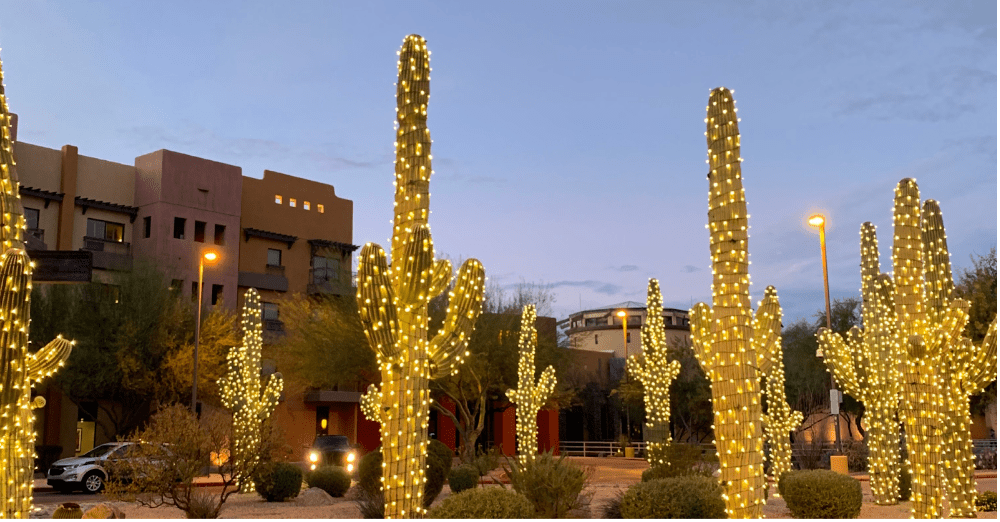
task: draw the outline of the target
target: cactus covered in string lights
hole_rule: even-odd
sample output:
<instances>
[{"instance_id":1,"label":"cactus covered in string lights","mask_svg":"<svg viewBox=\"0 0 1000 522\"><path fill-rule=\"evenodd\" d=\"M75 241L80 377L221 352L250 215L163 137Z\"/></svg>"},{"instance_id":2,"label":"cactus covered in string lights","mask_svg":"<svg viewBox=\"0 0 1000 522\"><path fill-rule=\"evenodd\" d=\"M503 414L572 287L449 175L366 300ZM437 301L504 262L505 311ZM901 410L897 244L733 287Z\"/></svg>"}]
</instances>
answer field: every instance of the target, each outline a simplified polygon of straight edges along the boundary
<instances>
[{"instance_id":1,"label":"cactus covered in string lights","mask_svg":"<svg viewBox=\"0 0 1000 522\"><path fill-rule=\"evenodd\" d=\"M448 289L453 275L451 263L446 260L436 260L428 224L431 165L431 139L426 123L430 66L426 40L418 35L409 35L404 39L398 62L394 224L390 268L382 247L372 243L365 244L359 256L357 297L362 323L371 348L375 350L382 377L381 387L370 386L362 401L364 415L381 423L383 466L382 482L386 518L419 518L425 513L422 496L425 478L429 407L429 380L453 374L468 355L467 344L482 308L485 274L479 260L471 259L464 262L449 294L450 300L443 326L433 338L428 339L428 301Z\"/></svg>"},{"instance_id":2,"label":"cactus covered in string lights","mask_svg":"<svg viewBox=\"0 0 1000 522\"><path fill-rule=\"evenodd\" d=\"M869 454L868 467L871 478L871 488L876 504L891 505L898 503L901 462L899 431L899 401L902 388L902 376L900 364L904 357L902 344L896 342L896 320L893 282L887 274L881 274L876 230L873 224L866 222L861 227L862 329L854 327L844 337L823 327L817 334L819 345L824 354L824 362L841 388L865 406Z\"/></svg>"},{"instance_id":3,"label":"cactus covered in string lights","mask_svg":"<svg viewBox=\"0 0 1000 522\"><path fill-rule=\"evenodd\" d=\"M680 364L678 360L670 361L662 313L663 308L662 297L658 281L654 278L650 278L647 290L647 310L646 321L641 330L643 361L632 355L627 362L627 371L642 383L644 401L646 412L645 432L647 445L646 458L652 468L665 464L667 449L672 441L670 429L670 398L669 391L671 384L680 372Z\"/></svg>"},{"instance_id":4,"label":"cactus covered in string lights","mask_svg":"<svg viewBox=\"0 0 1000 522\"><path fill-rule=\"evenodd\" d=\"M506 394L510 401L516 405L516 431L519 458L523 464L537 455L537 413L552 394L556 384L555 368L550 365L544 370L535 385L535 353L537 344L536 317L535 305L527 305L523 308L519 340L518 385L517 389L508 389Z\"/></svg>"},{"instance_id":5,"label":"cactus covered in string lights","mask_svg":"<svg viewBox=\"0 0 1000 522\"><path fill-rule=\"evenodd\" d=\"M804 418L802 413L791 409L786 400L783 355L781 347L781 323L782 313L776 290L773 286L767 286L763 300L759 303L753 323L754 340L753 347L757 360L757 365L760 375L764 378L767 410L763 417L764 432L769 442L771 462L771 477L776 483L783 474L791 470L792 447L789 434L800 426Z\"/></svg>"},{"instance_id":6,"label":"cactus covered in string lights","mask_svg":"<svg viewBox=\"0 0 1000 522\"><path fill-rule=\"evenodd\" d=\"M31 411L45 406L44 397L31 398L31 386L55 372L69 356L73 343L60 336L33 354L27 353L30 315L31 276L33 265L24 250L23 237L25 226L14 159L10 127L10 116L3 85L3 74L0 66L0 189L0 211L2 215L0 231L4 251L0 256L0 478L0 518L27 518L32 511L34 470L34 417Z\"/></svg>"},{"instance_id":7,"label":"cactus covered in string lights","mask_svg":"<svg viewBox=\"0 0 1000 522\"><path fill-rule=\"evenodd\" d=\"M246 290L241 318L242 345L231 349L227 356L227 375L219 380L222 403L233 415L233 427L236 470L247 471L255 469L260 458L259 454L263 423L276 408L283 386L282 374L278 373L270 375L266 386L262 390L261 375L262 319L260 298L256 289ZM255 489L249 476L236 476L242 493L250 493Z\"/></svg>"},{"instance_id":8,"label":"cactus covered in string lights","mask_svg":"<svg viewBox=\"0 0 1000 522\"><path fill-rule=\"evenodd\" d=\"M740 165L740 137L734 100L729 89L721 87L711 91L706 117L709 164L709 229L713 274L712 307L700 302L690 312L694 352L711 383L716 443L721 468L720 475L727 516L731 518L760 518L768 487L763 472L763 446L761 392L753 346L756 341L752 323L749 292L748 218Z\"/></svg>"}]
</instances>

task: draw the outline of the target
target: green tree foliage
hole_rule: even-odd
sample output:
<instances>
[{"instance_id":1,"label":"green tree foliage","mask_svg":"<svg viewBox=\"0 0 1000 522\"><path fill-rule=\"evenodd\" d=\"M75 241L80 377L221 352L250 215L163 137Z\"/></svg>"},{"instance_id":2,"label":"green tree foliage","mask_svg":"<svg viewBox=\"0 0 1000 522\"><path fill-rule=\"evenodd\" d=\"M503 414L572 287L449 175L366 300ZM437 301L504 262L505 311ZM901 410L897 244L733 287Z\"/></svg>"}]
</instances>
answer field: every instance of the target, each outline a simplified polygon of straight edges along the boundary
<instances>
[{"instance_id":1,"label":"green tree foliage","mask_svg":"<svg viewBox=\"0 0 1000 522\"><path fill-rule=\"evenodd\" d=\"M979 256L970 256L973 266L960 271L957 278L954 297L966 300L971 304L970 317L964 334L977 344L982 342L992 321L997 316L997 263L996 250L994 246L987 255Z\"/></svg>"}]
</instances>

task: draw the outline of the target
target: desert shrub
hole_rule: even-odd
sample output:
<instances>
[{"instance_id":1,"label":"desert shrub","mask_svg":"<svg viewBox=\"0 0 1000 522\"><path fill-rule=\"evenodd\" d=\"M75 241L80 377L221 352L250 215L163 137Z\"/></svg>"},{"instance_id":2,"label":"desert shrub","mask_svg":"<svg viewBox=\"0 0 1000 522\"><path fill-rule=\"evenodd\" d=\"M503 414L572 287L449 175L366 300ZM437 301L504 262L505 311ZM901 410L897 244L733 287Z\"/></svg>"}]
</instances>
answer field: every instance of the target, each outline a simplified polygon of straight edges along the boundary
<instances>
[{"instance_id":1,"label":"desert shrub","mask_svg":"<svg viewBox=\"0 0 1000 522\"><path fill-rule=\"evenodd\" d=\"M618 490L614 496L612 497L601 506L600 518L607 519L620 519L624 518L621 512L621 504L626 490Z\"/></svg>"},{"instance_id":2,"label":"desert shrub","mask_svg":"<svg viewBox=\"0 0 1000 522\"><path fill-rule=\"evenodd\" d=\"M342 497L351 486L351 477L343 467L328 465L322 466L306 474L306 483L310 488L315 487L322 489L333 497Z\"/></svg>"},{"instance_id":3,"label":"desert shrub","mask_svg":"<svg viewBox=\"0 0 1000 522\"><path fill-rule=\"evenodd\" d=\"M355 498L355 502L361 513L362 518L367 519L384 519L384 497L381 491L374 492L358 487Z\"/></svg>"},{"instance_id":4,"label":"desert shrub","mask_svg":"<svg viewBox=\"0 0 1000 522\"><path fill-rule=\"evenodd\" d=\"M718 458L713 451L705 451L698 445L679 443L672 443L664 450L665 463L653 467L643 472L642 477L643 482L659 479L691 475L697 475L709 477L713 475L718 463Z\"/></svg>"},{"instance_id":5,"label":"desert shrub","mask_svg":"<svg viewBox=\"0 0 1000 522\"><path fill-rule=\"evenodd\" d=\"M901 468L899 479L899 501L908 501L911 495L912 479L909 469L904 462Z\"/></svg>"},{"instance_id":6,"label":"desert shrub","mask_svg":"<svg viewBox=\"0 0 1000 522\"><path fill-rule=\"evenodd\" d=\"M437 440L432 440L428 447L426 463L428 467L425 473L427 480L424 487L423 503L425 508L434 501L441 491L450 471L454 453L444 444ZM381 494L382 460L381 447L363 456L358 465L358 488L373 494Z\"/></svg>"},{"instance_id":7,"label":"desert shrub","mask_svg":"<svg viewBox=\"0 0 1000 522\"><path fill-rule=\"evenodd\" d=\"M62 504L53 512L52 517L54 519L82 519L83 515L83 511L80 505L76 503L68 502Z\"/></svg>"},{"instance_id":8,"label":"desert shrub","mask_svg":"<svg viewBox=\"0 0 1000 522\"><path fill-rule=\"evenodd\" d=\"M784 474L779 483L779 490L793 516L797 518L833 518L838 519L859 517L862 501L861 483L852 477L827 470L809 470L807 471L794 471Z\"/></svg>"},{"instance_id":9,"label":"desert shrub","mask_svg":"<svg viewBox=\"0 0 1000 522\"><path fill-rule=\"evenodd\" d=\"M514 459L508 460L509 466L504 466L504 471L515 491L525 496L534 506L536 514L541 518L564 518L569 511L584 506L590 499L580 496L591 470L586 470L566 460L564 455L557 459L550 450L524 462Z\"/></svg>"},{"instance_id":10,"label":"desert shrub","mask_svg":"<svg viewBox=\"0 0 1000 522\"><path fill-rule=\"evenodd\" d=\"M480 476L477 469L473 466L468 464L464 464L451 470L448 479L452 493L458 493L476 487L478 484Z\"/></svg>"},{"instance_id":11,"label":"desert shrub","mask_svg":"<svg viewBox=\"0 0 1000 522\"><path fill-rule=\"evenodd\" d=\"M848 459L848 470L851 472L868 472L868 466L869 450L867 440L860 441L852 440L845 440L843 443L843 453Z\"/></svg>"},{"instance_id":12,"label":"desert shrub","mask_svg":"<svg viewBox=\"0 0 1000 522\"><path fill-rule=\"evenodd\" d=\"M975 462L975 469L980 470L997 470L997 456L996 451L990 450L984 450L974 454Z\"/></svg>"},{"instance_id":13,"label":"desert shrub","mask_svg":"<svg viewBox=\"0 0 1000 522\"><path fill-rule=\"evenodd\" d=\"M438 506L430 510L427 517L441 519L525 519L534 517L535 510L529 500L519 493L501 487L490 487L488 488L475 488L448 497Z\"/></svg>"},{"instance_id":14,"label":"desert shrub","mask_svg":"<svg viewBox=\"0 0 1000 522\"><path fill-rule=\"evenodd\" d=\"M692 475L641 482L629 488L621 499L619 510L622 518L664 518L709 519L726 518L724 502L722 498L722 489L716 478Z\"/></svg>"},{"instance_id":15,"label":"desert shrub","mask_svg":"<svg viewBox=\"0 0 1000 522\"><path fill-rule=\"evenodd\" d=\"M285 462L272 462L260 466L254 475L253 480L256 492L269 502L280 502L298 496L301 489L303 478L303 472L297 465Z\"/></svg>"},{"instance_id":16,"label":"desert shrub","mask_svg":"<svg viewBox=\"0 0 1000 522\"><path fill-rule=\"evenodd\" d=\"M189 506L186 514L187 519L208 519L217 518L218 514L218 510L215 504L215 500L210 494L203 492L197 492L192 495Z\"/></svg>"},{"instance_id":17,"label":"desert shrub","mask_svg":"<svg viewBox=\"0 0 1000 522\"><path fill-rule=\"evenodd\" d=\"M977 511L986 512L993 512L997 511L997 492L987 491L977 495L975 503Z\"/></svg>"},{"instance_id":18,"label":"desert shrub","mask_svg":"<svg viewBox=\"0 0 1000 522\"><path fill-rule=\"evenodd\" d=\"M477 451L477 456L470 464L476 468L480 477L487 475L491 471L500 467L500 453L498 448L494 447L484 452L481 447Z\"/></svg>"}]
</instances>

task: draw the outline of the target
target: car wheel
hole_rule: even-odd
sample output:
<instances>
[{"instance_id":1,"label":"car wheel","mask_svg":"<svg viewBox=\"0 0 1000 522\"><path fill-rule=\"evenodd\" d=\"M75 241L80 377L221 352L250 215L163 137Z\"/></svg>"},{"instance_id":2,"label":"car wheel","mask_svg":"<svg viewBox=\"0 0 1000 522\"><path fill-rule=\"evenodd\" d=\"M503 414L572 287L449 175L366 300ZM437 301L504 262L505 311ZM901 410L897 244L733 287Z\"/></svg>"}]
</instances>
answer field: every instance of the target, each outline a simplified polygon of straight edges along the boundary
<instances>
[{"instance_id":1,"label":"car wheel","mask_svg":"<svg viewBox=\"0 0 1000 522\"><path fill-rule=\"evenodd\" d=\"M98 493L104 489L104 478L99 472L91 471L84 476L82 482L85 492L93 494Z\"/></svg>"}]
</instances>

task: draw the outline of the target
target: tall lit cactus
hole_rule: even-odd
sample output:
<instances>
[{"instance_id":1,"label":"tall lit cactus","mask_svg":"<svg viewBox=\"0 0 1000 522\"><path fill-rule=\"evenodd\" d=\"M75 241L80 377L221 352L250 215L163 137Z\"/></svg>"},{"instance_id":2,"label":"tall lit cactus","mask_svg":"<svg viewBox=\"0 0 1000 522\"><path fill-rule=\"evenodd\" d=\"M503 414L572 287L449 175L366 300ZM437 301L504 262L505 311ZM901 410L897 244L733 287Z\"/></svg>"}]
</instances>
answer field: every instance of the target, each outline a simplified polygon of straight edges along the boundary
<instances>
[{"instance_id":1,"label":"tall lit cactus","mask_svg":"<svg viewBox=\"0 0 1000 522\"><path fill-rule=\"evenodd\" d=\"M802 413L791 409L786 400L783 355L781 347L781 322L782 314L776 290L773 286L767 286L763 300L759 303L753 323L753 347L756 357L758 370L765 381L767 412L763 418L764 432L770 444L771 470L771 477L777 482L784 473L791 470L792 447L789 434L800 426L804 418Z\"/></svg>"},{"instance_id":2,"label":"tall lit cactus","mask_svg":"<svg viewBox=\"0 0 1000 522\"><path fill-rule=\"evenodd\" d=\"M996 323L995 317L981 346L977 347L966 337L953 337L942 355L943 402L942 460L944 484L950 510L950 518L975 518L977 489L974 474L974 460L970 430L971 422L969 406L970 396L979 393L997 378ZM928 316L932 323L946 321L954 285L942 216L938 203L932 199L923 203L921 220Z\"/></svg>"},{"instance_id":3,"label":"tall lit cactus","mask_svg":"<svg viewBox=\"0 0 1000 522\"><path fill-rule=\"evenodd\" d=\"M256 289L246 290L243 310L241 315L242 345L231 349L227 356L227 375L219 380L222 402L225 407L233 413L234 443L235 452L233 456L238 472L253 470L260 458L259 454L263 423L270 416L277 404L283 387L282 374L276 373L271 375L262 391L261 375L262 319L260 298ZM236 476L242 493L252 492L254 488L249 476Z\"/></svg>"},{"instance_id":4,"label":"tall lit cactus","mask_svg":"<svg viewBox=\"0 0 1000 522\"><path fill-rule=\"evenodd\" d=\"M34 469L34 445L35 439L33 410L45 406L43 397L31 398L32 385L53 374L67 360L73 344L60 336L32 355L28 353L28 332L30 321L31 274L33 266L24 250L23 235L25 228L11 139L9 110L4 92L2 67L0 67L0 187L0 237L3 243L3 252L0 256L0 518L28 518L32 508Z\"/></svg>"},{"instance_id":5,"label":"tall lit cactus","mask_svg":"<svg viewBox=\"0 0 1000 522\"><path fill-rule=\"evenodd\" d=\"M391 269L381 246L369 243L364 246L359 256L357 297L362 323L381 370L381 389L370 386L361 403L366 416L381 423L383 466L382 482L387 518L419 518L425 513L422 504L428 438L429 380L449 375L464 361L468 341L482 308L485 274L482 265L473 258L464 262L449 294L450 300L443 326L436 336L428 340L428 301L448 289L453 276L451 262L435 259L428 223L431 167L431 139L426 124L430 66L425 39L417 35L409 35L404 39L398 63L395 210Z\"/></svg>"},{"instance_id":6,"label":"tall lit cactus","mask_svg":"<svg viewBox=\"0 0 1000 522\"><path fill-rule=\"evenodd\" d=\"M642 383L646 413L646 458L652 468L666 463L666 451L672 440L670 429L670 398L669 391L671 384L680 372L680 364L678 360L670 361L662 314L663 308L662 297L658 281L654 278L650 278L647 290L647 310L646 321L641 330L643 361L632 355L627 362L627 371Z\"/></svg>"},{"instance_id":7,"label":"tall lit cactus","mask_svg":"<svg viewBox=\"0 0 1000 522\"><path fill-rule=\"evenodd\" d=\"M880 274L880 263L875 226L868 221L861 226L861 242L862 318L864 330L854 327L844 337L825 328L819 330L817 337L824 354L824 362L842 389L864 405L869 450L868 467L871 477L871 490L877 504L890 505L898 503L901 462L899 431L899 402L902 386L901 362L904 358L903 345L896 340L896 319L893 283L888 275Z\"/></svg>"},{"instance_id":8,"label":"tall lit cactus","mask_svg":"<svg viewBox=\"0 0 1000 522\"><path fill-rule=\"evenodd\" d=\"M518 389L508 389L506 394L510 401L516 405L516 430L519 459L524 463L535 458L537 451L537 413L552 394L556 384L555 368L549 365L543 372L535 384L535 353L537 344L536 317L535 305L527 305L523 308L519 338Z\"/></svg>"},{"instance_id":9,"label":"tall lit cactus","mask_svg":"<svg viewBox=\"0 0 1000 522\"><path fill-rule=\"evenodd\" d=\"M700 302L691 311L692 339L699 362L711 381L716 445L721 467L720 475L728 518L761 518L767 491L762 460L761 392L752 345L755 339L750 308L749 287L748 219L740 165L740 138L734 101L728 89L720 87L711 92L706 118L709 165L709 204L708 223L713 272L712 307Z\"/></svg>"}]
</instances>

